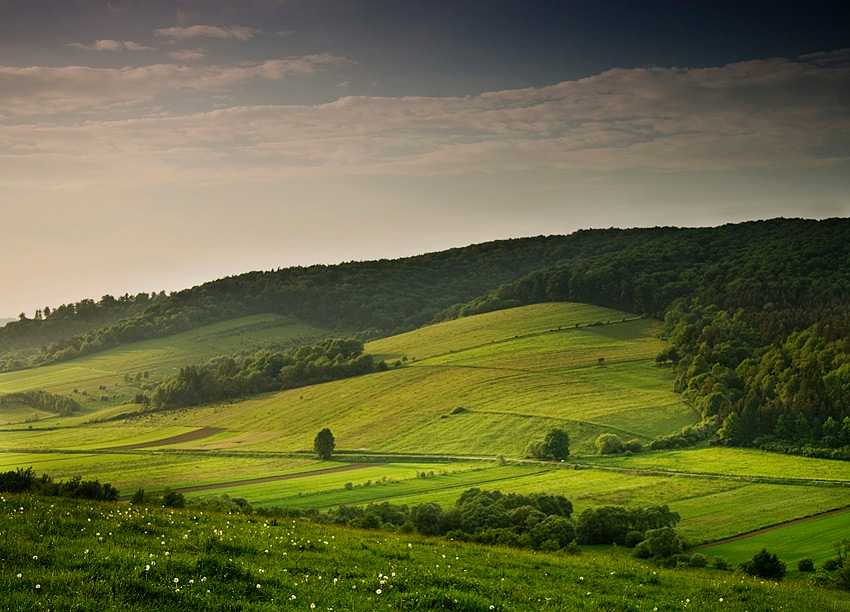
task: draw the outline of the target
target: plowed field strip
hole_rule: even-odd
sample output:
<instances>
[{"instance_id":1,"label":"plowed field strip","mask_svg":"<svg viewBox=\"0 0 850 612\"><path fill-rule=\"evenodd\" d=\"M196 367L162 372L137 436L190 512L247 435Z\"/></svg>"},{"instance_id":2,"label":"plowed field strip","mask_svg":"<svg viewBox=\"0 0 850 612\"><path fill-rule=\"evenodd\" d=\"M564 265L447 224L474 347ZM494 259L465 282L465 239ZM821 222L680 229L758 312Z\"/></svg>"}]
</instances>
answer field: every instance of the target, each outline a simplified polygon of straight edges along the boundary
<instances>
[{"instance_id":1,"label":"plowed field strip","mask_svg":"<svg viewBox=\"0 0 850 612\"><path fill-rule=\"evenodd\" d=\"M96 449L103 451L133 450L147 448L190 442L212 436L225 431L223 428L211 427L203 427L196 430L182 434L161 439L147 442Z\"/></svg>"}]
</instances>

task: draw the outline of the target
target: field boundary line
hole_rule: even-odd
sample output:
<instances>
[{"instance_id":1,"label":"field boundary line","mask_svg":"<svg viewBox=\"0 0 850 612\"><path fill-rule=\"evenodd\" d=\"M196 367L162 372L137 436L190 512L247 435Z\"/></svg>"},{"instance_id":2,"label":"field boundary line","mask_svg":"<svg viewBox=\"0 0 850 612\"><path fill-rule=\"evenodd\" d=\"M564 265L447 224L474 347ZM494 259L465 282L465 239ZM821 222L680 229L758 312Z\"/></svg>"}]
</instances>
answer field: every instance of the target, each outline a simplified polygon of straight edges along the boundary
<instances>
[{"instance_id":1,"label":"field boundary line","mask_svg":"<svg viewBox=\"0 0 850 612\"><path fill-rule=\"evenodd\" d=\"M765 533L798 524L802 524L808 522L818 519L840 514L850 511L850 506L846 506L831 510L769 526L727 538L699 545L688 549L688 552L704 549L750 538Z\"/></svg>"},{"instance_id":2,"label":"field boundary line","mask_svg":"<svg viewBox=\"0 0 850 612\"><path fill-rule=\"evenodd\" d=\"M352 464L306 472L301 472L234 481L219 483L215 483L178 488L172 490L181 493L186 493L220 489L241 486L301 478L319 475L342 472L372 467L376 467L383 464L377 463L361 463L357 464ZM129 501L132 497L132 495L119 496L119 501Z\"/></svg>"}]
</instances>

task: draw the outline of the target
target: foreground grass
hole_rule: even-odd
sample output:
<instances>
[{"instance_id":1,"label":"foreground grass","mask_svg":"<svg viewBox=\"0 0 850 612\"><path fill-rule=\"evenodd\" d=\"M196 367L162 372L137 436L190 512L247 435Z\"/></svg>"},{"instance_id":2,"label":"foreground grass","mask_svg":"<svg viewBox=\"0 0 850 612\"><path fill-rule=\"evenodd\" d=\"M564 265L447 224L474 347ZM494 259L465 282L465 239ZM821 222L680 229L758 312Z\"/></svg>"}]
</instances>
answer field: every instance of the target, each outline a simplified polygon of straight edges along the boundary
<instances>
[{"instance_id":1,"label":"foreground grass","mask_svg":"<svg viewBox=\"0 0 850 612\"><path fill-rule=\"evenodd\" d=\"M59 610L229 611L314 610L458 610L665 611L694 609L707 611L850 610L846 594L816 588L801 582L767 583L712 570L666 570L641 564L623 556L588 553L573 557L470 545L412 535L360 532L287 521L265 521L259 518L33 498L7 495L0 498L0 586L2 611Z\"/></svg>"}]
</instances>

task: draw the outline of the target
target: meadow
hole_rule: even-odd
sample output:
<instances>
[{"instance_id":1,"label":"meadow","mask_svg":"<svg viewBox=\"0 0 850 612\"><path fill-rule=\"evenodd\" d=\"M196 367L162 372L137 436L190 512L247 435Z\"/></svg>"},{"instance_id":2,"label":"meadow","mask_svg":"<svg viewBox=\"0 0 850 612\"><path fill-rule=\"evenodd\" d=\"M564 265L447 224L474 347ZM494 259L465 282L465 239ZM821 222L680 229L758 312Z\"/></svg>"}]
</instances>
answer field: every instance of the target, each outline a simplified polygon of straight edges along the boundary
<instances>
[{"instance_id":1,"label":"meadow","mask_svg":"<svg viewBox=\"0 0 850 612\"><path fill-rule=\"evenodd\" d=\"M0 500L0 556L7 561L0 566L0 610L14 612L45 610L107 611L112 610L167 611L374 610L379 609L417 611L447 609L469 612L529 610L650 612L695 609L710 612L764 612L777 609L835 611L850 610L846 594L791 580L776 584L716 570L669 570L636 561L623 555L587 552L573 556L467 544L412 534L374 532L217 513L5 495Z\"/></svg>"},{"instance_id":2,"label":"meadow","mask_svg":"<svg viewBox=\"0 0 850 612\"><path fill-rule=\"evenodd\" d=\"M139 391L176 372L180 367L194 363L203 363L212 357L241 351L252 352L262 347L289 346L327 335L326 331L297 322L292 318L279 315L265 314L239 318L212 324L161 339L140 341L62 363L0 374L0 394L37 389L74 397L81 405L85 414L96 412L105 406L113 406L129 400ZM0 413L0 425L20 422L50 419L50 414L20 411ZM125 381L125 375L133 380Z\"/></svg>"},{"instance_id":3,"label":"meadow","mask_svg":"<svg viewBox=\"0 0 850 612\"><path fill-rule=\"evenodd\" d=\"M821 567L824 561L837 556L837 552L830 543L850 537L850 510L835 515L822 517L753 535L740 540L707 547L699 551L709 556L720 555L735 563L742 562L752 557L753 552L765 548L777 555L786 562L788 571L797 571L796 562L803 558L812 558L816 569Z\"/></svg>"}]
</instances>

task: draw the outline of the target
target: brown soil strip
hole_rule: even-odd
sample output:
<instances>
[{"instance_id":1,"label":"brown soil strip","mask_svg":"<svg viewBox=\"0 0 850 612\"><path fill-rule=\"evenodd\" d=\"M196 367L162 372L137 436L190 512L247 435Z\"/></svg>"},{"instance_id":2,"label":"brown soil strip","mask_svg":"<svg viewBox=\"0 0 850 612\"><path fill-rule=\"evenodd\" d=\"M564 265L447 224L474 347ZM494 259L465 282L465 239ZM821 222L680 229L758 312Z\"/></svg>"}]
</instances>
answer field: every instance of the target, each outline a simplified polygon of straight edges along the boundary
<instances>
[{"instance_id":1,"label":"brown soil strip","mask_svg":"<svg viewBox=\"0 0 850 612\"><path fill-rule=\"evenodd\" d=\"M141 449L190 442L209 437L225 431L225 429L213 427L203 427L193 431L162 439L147 442L97 449L103 451L120 451Z\"/></svg>"},{"instance_id":2,"label":"brown soil strip","mask_svg":"<svg viewBox=\"0 0 850 612\"><path fill-rule=\"evenodd\" d=\"M700 545L689 549L688 552L697 551L703 549L746 539L757 535L786 527L811 521L817 519L843 513L850 510L850 506L841 508L790 521L763 528L736 536Z\"/></svg>"},{"instance_id":3,"label":"brown soil strip","mask_svg":"<svg viewBox=\"0 0 850 612\"><path fill-rule=\"evenodd\" d=\"M378 466L381 463L359 463L312 471L288 474L220 483L174 489L176 492L185 493L195 492L246 485L258 484L335 473L349 471ZM119 497L119 501L126 501L130 500L132 496L127 495Z\"/></svg>"}]
</instances>

